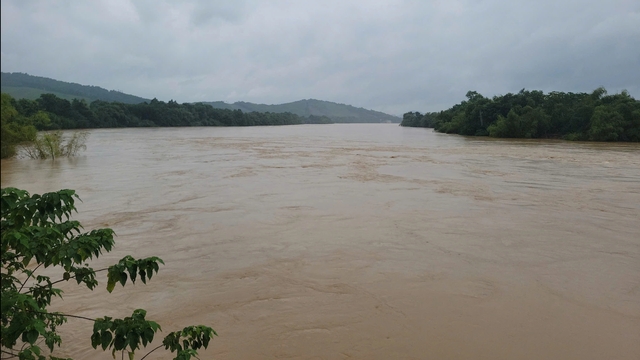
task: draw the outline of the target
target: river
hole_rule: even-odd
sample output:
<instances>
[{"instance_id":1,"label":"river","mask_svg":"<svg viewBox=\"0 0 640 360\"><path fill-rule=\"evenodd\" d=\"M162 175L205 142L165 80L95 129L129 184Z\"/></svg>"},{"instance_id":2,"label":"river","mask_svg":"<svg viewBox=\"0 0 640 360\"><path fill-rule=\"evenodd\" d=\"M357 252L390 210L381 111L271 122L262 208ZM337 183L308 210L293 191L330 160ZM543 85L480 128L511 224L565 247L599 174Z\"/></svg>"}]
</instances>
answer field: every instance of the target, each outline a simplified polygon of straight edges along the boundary
<instances>
[{"instance_id":1,"label":"river","mask_svg":"<svg viewBox=\"0 0 640 360\"><path fill-rule=\"evenodd\" d=\"M1 187L14 186L38 193L66 188L75 189L82 199L76 218L88 229L111 226L117 234L115 250L94 262L95 267L113 263L128 253L140 258L157 254L166 263L147 285L119 286L109 295L103 286L93 292L66 286L64 301L56 301L54 308L83 316L128 316L136 308L148 309L147 318L160 322L165 333L192 324L207 324L219 333L201 359L623 359L640 359L640 144L579 143L550 140L502 140L439 134L427 129L403 128L393 124L339 124L271 127L111 129L90 131L86 150L78 158L49 161L22 159L2 160ZM89 338L91 325L72 318L63 328L64 350L55 353L80 359L111 359L111 354L91 349ZM170 358L157 352L148 358Z\"/></svg>"}]
</instances>

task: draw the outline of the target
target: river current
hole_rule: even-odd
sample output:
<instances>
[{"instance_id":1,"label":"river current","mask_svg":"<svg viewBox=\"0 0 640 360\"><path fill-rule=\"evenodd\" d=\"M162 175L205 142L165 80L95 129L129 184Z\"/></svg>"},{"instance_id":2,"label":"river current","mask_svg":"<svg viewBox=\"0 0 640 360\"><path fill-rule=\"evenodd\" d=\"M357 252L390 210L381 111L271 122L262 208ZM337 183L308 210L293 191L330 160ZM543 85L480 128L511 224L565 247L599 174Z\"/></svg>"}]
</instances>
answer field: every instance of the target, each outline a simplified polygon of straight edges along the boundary
<instances>
[{"instance_id":1,"label":"river current","mask_svg":"<svg viewBox=\"0 0 640 360\"><path fill-rule=\"evenodd\" d=\"M74 188L82 199L77 216L87 230L110 226L117 234L115 250L92 263L95 268L114 263L126 254L161 257L166 263L147 285L136 283L107 293L103 285L93 292L65 284L64 301L55 301L55 309L92 318L105 315L123 317L140 307L148 310L147 318L159 322L165 334L191 324L211 325L219 334L200 358L204 359L640 359L640 144L579 143L550 140L501 140L440 134L422 128L403 128L393 124L339 124L271 127L112 129L90 131L86 151L76 158L41 161L26 159L2 160L1 187L14 186L36 193ZM90 348L91 325L72 318L62 328L64 347L55 354L80 359L111 359L111 354ZM157 351L148 358L171 358Z\"/></svg>"}]
</instances>

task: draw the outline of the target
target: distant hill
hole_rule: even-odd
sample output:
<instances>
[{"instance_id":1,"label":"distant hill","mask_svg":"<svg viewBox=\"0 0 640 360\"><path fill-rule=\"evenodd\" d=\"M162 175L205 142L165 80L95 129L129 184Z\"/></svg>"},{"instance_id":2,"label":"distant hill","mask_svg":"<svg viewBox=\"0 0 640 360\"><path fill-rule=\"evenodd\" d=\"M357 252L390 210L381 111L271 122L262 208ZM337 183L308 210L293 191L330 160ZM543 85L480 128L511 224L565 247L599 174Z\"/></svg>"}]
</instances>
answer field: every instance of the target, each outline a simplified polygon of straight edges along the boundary
<instances>
[{"instance_id":1,"label":"distant hill","mask_svg":"<svg viewBox=\"0 0 640 360\"><path fill-rule=\"evenodd\" d=\"M61 98L69 100L76 98L90 102L97 100L135 104L151 101L147 99L117 91L109 90L96 86L90 86L56 80L44 77L34 76L23 73L8 73L2 72L0 80L1 91L8 94L17 99L25 98L32 100L37 99L42 93L51 93ZM371 122L375 123L384 122L401 123L401 118L380 112L333 102L311 99L276 105L257 104L246 102L238 102L231 104L220 101L203 103L219 109L241 110L245 112L261 112L282 113L289 112L306 118L310 116L319 117L327 117L337 123Z\"/></svg>"},{"instance_id":2,"label":"distant hill","mask_svg":"<svg viewBox=\"0 0 640 360\"><path fill-rule=\"evenodd\" d=\"M130 104L134 104L151 101L150 100L116 91L106 89L96 86L90 86L56 80L44 77L34 76L23 73L8 73L2 72L0 80L1 91L9 94L17 99L24 98L32 100L37 99L42 93L52 93L61 98L69 100L74 98L83 99L89 102L96 100L101 100L109 102L118 102Z\"/></svg>"},{"instance_id":3,"label":"distant hill","mask_svg":"<svg viewBox=\"0 0 640 360\"><path fill-rule=\"evenodd\" d=\"M253 112L251 111L280 113L289 112L300 116L307 117L311 115L318 116L325 116L338 123L365 122L390 122L399 123L401 118L377 111L326 101L311 99L276 105L257 104L246 102L238 102L231 104L219 101L215 102L204 102L216 108L236 110L239 109L245 112Z\"/></svg>"}]
</instances>

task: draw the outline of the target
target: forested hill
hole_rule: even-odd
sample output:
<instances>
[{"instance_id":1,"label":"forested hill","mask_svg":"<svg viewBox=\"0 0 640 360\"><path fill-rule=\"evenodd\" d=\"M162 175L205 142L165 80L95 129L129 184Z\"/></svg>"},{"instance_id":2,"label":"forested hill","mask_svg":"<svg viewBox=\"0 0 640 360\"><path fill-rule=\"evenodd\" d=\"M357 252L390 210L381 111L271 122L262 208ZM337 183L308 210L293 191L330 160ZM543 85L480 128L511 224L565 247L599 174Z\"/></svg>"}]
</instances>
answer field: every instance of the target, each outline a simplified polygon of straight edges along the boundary
<instances>
[{"instance_id":1,"label":"forested hill","mask_svg":"<svg viewBox=\"0 0 640 360\"><path fill-rule=\"evenodd\" d=\"M25 99L34 100L40 97L41 94L50 93L64 99L71 100L75 98L89 102L97 100L112 102L118 102L128 104L136 104L149 101L151 100L113 90L109 90L96 86L90 86L56 80L44 77L34 76L23 73L8 73L2 72L0 80L1 91L8 94L17 99Z\"/></svg>"},{"instance_id":2,"label":"forested hill","mask_svg":"<svg viewBox=\"0 0 640 360\"><path fill-rule=\"evenodd\" d=\"M401 126L430 127L440 132L466 135L487 136L507 138L561 138L569 140L598 141L640 141L640 102L632 97L625 91L619 94L607 95L605 88L599 88L590 93L575 93L531 91L522 90L516 94L510 93L489 98L470 90L466 95L467 99L444 111L421 114L417 112L405 112Z\"/></svg>"},{"instance_id":3,"label":"forested hill","mask_svg":"<svg viewBox=\"0 0 640 360\"><path fill-rule=\"evenodd\" d=\"M44 77L34 76L23 73L9 73L1 72L1 91L10 95L16 99L36 100L43 94L49 93L70 101L74 99L84 100L88 103L98 100L109 102L117 102L127 104L137 104L151 100L113 90L109 90L96 86L90 86L56 80ZM345 123L370 123L391 122L398 123L402 120L398 117L372 110L321 100L310 99L275 105L257 104L246 102L238 102L230 104L219 101L203 103L218 109L240 110L247 112L291 113L306 118L317 119L310 121L324 123L328 122Z\"/></svg>"},{"instance_id":4,"label":"forested hill","mask_svg":"<svg viewBox=\"0 0 640 360\"><path fill-rule=\"evenodd\" d=\"M306 99L289 103L274 105L258 104L246 102L238 102L231 104L219 101L215 102L206 102L204 103L220 109L242 110L244 112L253 112L251 111L263 112L282 113L289 112L303 117L316 116L324 116L330 118L333 122L340 123L370 123L391 122L398 123L402 120L399 117L376 111L359 108L349 105L313 99Z\"/></svg>"}]
</instances>

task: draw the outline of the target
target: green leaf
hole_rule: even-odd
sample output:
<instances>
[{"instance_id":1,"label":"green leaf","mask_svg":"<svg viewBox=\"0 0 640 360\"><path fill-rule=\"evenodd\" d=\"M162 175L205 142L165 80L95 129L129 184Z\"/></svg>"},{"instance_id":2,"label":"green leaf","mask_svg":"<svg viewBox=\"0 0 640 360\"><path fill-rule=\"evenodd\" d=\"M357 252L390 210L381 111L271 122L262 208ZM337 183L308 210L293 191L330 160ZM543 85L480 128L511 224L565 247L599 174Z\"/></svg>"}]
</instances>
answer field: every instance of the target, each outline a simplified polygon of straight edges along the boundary
<instances>
[{"instance_id":1,"label":"green leaf","mask_svg":"<svg viewBox=\"0 0 640 360\"><path fill-rule=\"evenodd\" d=\"M113 278L109 277L108 279L107 286L107 291L110 293L114 290L116 282L115 281Z\"/></svg>"},{"instance_id":2,"label":"green leaf","mask_svg":"<svg viewBox=\"0 0 640 360\"><path fill-rule=\"evenodd\" d=\"M101 345L103 350L106 350L109 345L110 345L112 338L112 334L108 331L103 331L101 335Z\"/></svg>"},{"instance_id":3,"label":"green leaf","mask_svg":"<svg viewBox=\"0 0 640 360\"><path fill-rule=\"evenodd\" d=\"M29 349L31 349L33 353L34 353L38 356L40 356L41 352L41 349L37 346L33 346Z\"/></svg>"},{"instance_id":4,"label":"green leaf","mask_svg":"<svg viewBox=\"0 0 640 360\"><path fill-rule=\"evenodd\" d=\"M100 343L100 335L98 332L94 332L91 337L91 344L94 349L98 348L97 347Z\"/></svg>"},{"instance_id":5,"label":"green leaf","mask_svg":"<svg viewBox=\"0 0 640 360\"><path fill-rule=\"evenodd\" d=\"M146 346L146 344L152 342L155 334L154 330L152 328L148 328L144 331L142 339L143 341L143 345Z\"/></svg>"},{"instance_id":6,"label":"green leaf","mask_svg":"<svg viewBox=\"0 0 640 360\"><path fill-rule=\"evenodd\" d=\"M122 286L124 286L127 280L127 278L128 278L126 273L124 272L123 271L120 275L120 279L119 280Z\"/></svg>"},{"instance_id":7,"label":"green leaf","mask_svg":"<svg viewBox=\"0 0 640 360\"><path fill-rule=\"evenodd\" d=\"M39 334L38 330L34 329L32 329L25 333L26 337L26 342L31 343L29 344L34 344L37 340L40 334Z\"/></svg>"},{"instance_id":8,"label":"green leaf","mask_svg":"<svg viewBox=\"0 0 640 360\"><path fill-rule=\"evenodd\" d=\"M32 256L27 256L23 258L22 263L25 266L27 266L30 262L32 258ZM27 242L27 245L25 246L28 246L28 238L23 239Z\"/></svg>"},{"instance_id":9,"label":"green leaf","mask_svg":"<svg viewBox=\"0 0 640 360\"><path fill-rule=\"evenodd\" d=\"M124 335L120 333L116 333L115 339L114 342L114 349L117 350L123 350L126 345L126 339Z\"/></svg>"}]
</instances>

